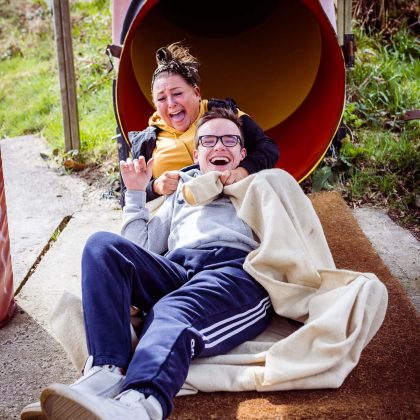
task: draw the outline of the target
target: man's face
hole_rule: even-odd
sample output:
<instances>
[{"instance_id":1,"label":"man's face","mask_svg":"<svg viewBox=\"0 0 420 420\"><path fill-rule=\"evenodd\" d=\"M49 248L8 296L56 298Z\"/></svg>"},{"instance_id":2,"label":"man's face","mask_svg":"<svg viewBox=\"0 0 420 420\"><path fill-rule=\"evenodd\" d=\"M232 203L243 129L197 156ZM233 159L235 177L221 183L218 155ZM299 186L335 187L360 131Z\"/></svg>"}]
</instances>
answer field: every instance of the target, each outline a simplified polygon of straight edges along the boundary
<instances>
[{"instance_id":1,"label":"man's face","mask_svg":"<svg viewBox=\"0 0 420 420\"><path fill-rule=\"evenodd\" d=\"M184 132L192 125L198 116L200 108L200 91L198 87L194 87L187 83L183 77L179 75L169 75L163 74L156 79L153 86L153 101L160 116L166 124L174 128L179 131Z\"/></svg>"},{"instance_id":2,"label":"man's face","mask_svg":"<svg viewBox=\"0 0 420 420\"><path fill-rule=\"evenodd\" d=\"M225 146L219 139L213 147L204 147L200 142L198 145L196 150L194 150L194 162L199 164L200 170L204 173L212 171L222 171L235 169L246 156L246 149L239 143L232 147ZM213 135L217 136L230 135L236 135L241 136L240 130L235 123L227 119L221 118L217 118L208 121L199 127L197 134L198 137L206 135Z\"/></svg>"}]
</instances>

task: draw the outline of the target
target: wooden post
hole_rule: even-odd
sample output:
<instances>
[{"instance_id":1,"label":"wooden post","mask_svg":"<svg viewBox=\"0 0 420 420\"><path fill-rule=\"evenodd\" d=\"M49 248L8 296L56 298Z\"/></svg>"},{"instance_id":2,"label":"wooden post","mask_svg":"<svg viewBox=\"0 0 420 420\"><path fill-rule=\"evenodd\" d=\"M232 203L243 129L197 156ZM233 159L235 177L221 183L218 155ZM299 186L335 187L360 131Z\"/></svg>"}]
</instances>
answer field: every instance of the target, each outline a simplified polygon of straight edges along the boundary
<instances>
[{"instance_id":1,"label":"wooden post","mask_svg":"<svg viewBox=\"0 0 420 420\"><path fill-rule=\"evenodd\" d=\"M340 45L344 45L344 34L351 34L352 32L351 19L352 21L352 0L338 0L337 5L337 26L338 38Z\"/></svg>"},{"instance_id":2,"label":"wooden post","mask_svg":"<svg viewBox=\"0 0 420 420\"><path fill-rule=\"evenodd\" d=\"M352 21L352 0L338 0L337 9L337 25L338 39L339 43L342 47L346 65L349 68L354 67L355 61L356 41L353 33L352 32L351 19Z\"/></svg>"},{"instance_id":3,"label":"wooden post","mask_svg":"<svg viewBox=\"0 0 420 420\"><path fill-rule=\"evenodd\" d=\"M78 118L78 113L76 89L76 82L74 68L70 15L69 0L52 0L53 11L58 64L60 85L63 123L65 144L65 151L80 149L80 138Z\"/></svg>"}]
</instances>

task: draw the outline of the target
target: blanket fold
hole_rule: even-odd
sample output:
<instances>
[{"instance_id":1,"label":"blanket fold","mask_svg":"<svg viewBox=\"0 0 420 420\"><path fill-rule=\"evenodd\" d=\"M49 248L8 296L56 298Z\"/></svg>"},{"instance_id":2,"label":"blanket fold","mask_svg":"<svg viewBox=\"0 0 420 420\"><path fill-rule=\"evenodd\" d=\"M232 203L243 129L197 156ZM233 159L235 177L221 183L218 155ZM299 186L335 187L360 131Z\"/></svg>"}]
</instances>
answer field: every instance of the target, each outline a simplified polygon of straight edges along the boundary
<instances>
[{"instance_id":1,"label":"blanket fold","mask_svg":"<svg viewBox=\"0 0 420 420\"><path fill-rule=\"evenodd\" d=\"M275 311L278 315L304 322L304 326L287 337L273 344L266 352L264 369L255 369L255 390L269 390L339 387L358 361L362 350L378 330L385 316L387 304L387 290L375 275L336 269L321 224L309 199L291 175L281 169L271 169L254 174L237 183L225 187L221 186L218 172L211 172L188 182L183 187L184 199L191 205L201 205L223 194L230 198L236 209L238 216L250 226L260 241L260 246L248 255L243 268L268 291ZM213 188L203 188L202 185L213 185ZM189 375L187 382L193 379Z\"/></svg>"},{"instance_id":2,"label":"blanket fold","mask_svg":"<svg viewBox=\"0 0 420 420\"><path fill-rule=\"evenodd\" d=\"M358 362L362 351L378 330L383 321L387 305L387 292L385 287L374 274L353 272L336 268L319 220L309 199L290 175L279 169L271 169L254 174L235 184L223 187L219 179L220 173L212 172L187 182L183 187L184 198L190 205L203 205L223 194L229 197L236 208L238 216L250 226L260 241L260 246L248 255L244 264L244 269L268 290L276 315L268 329L253 340L244 343L225 355L194 360L190 368L186 382L179 395L189 394L199 391L238 391L253 390L264 391L339 387L350 372ZM62 343L66 341L62 336L69 333L63 321L61 327L55 326L55 333ZM75 349L65 348L69 354Z\"/></svg>"}]
</instances>

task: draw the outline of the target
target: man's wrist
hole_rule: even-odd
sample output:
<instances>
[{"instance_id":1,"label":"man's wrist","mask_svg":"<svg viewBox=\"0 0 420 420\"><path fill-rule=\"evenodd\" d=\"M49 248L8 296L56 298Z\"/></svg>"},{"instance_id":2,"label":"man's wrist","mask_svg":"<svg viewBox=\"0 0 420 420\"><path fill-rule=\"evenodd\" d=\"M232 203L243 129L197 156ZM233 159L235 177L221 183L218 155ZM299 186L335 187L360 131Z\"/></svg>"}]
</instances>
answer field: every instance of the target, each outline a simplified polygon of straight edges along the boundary
<instances>
[{"instance_id":1,"label":"man's wrist","mask_svg":"<svg viewBox=\"0 0 420 420\"><path fill-rule=\"evenodd\" d=\"M127 188L127 191L134 192L145 192L146 190L146 188L139 188L133 189Z\"/></svg>"},{"instance_id":2,"label":"man's wrist","mask_svg":"<svg viewBox=\"0 0 420 420\"><path fill-rule=\"evenodd\" d=\"M145 207L144 206L146 202L146 193L145 191L135 190L127 190L125 194L126 204L127 205L133 205L141 207Z\"/></svg>"}]
</instances>

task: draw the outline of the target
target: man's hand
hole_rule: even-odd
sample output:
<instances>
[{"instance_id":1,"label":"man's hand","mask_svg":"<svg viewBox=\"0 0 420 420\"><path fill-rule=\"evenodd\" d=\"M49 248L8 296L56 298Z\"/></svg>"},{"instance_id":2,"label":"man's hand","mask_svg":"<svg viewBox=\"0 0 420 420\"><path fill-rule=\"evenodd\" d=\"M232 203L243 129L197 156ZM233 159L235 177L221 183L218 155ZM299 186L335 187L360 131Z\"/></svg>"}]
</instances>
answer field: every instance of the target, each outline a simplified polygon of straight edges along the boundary
<instances>
[{"instance_id":1,"label":"man's hand","mask_svg":"<svg viewBox=\"0 0 420 420\"><path fill-rule=\"evenodd\" d=\"M141 156L137 159L132 160L129 158L125 161L120 161L120 170L123 181L128 190L137 191L145 191L148 183L152 176L152 172L153 158L149 159L146 165L145 157Z\"/></svg>"},{"instance_id":2,"label":"man's hand","mask_svg":"<svg viewBox=\"0 0 420 420\"><path fill-rule=\"evenodd\" d=\"M179 180L179 175L178 171L166 171L159 177L155 180L153 184L153 188L154 192L160 195L168 195L173 193L177 188Z\"/></svg>"},{"instance_id":3,"label":"man's hand","mask_svg":"<svg viewBox=\"0 0 420 420\"><path fill-rule=\"evenodd\" d=\"M248 171L245 168L241 167L237 167L236 169L223 171L220 177L220 179L223 185L227 186L239 181L245 178L249 175Z\"/></svg>"}]
</instances>

